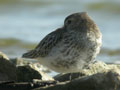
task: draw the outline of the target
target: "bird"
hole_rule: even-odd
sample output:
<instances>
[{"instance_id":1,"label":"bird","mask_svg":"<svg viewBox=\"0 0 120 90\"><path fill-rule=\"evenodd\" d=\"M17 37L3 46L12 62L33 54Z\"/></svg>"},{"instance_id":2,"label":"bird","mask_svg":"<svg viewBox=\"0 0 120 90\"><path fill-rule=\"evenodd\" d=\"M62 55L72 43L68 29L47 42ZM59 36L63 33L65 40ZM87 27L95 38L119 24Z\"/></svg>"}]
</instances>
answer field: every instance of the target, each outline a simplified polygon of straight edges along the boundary
<instances>
[{"instance_id":1,"label":"bird","mask_svg":"<svg viewBox=\"0 0 120 90\"><path fill-rule=\"evenodd\" d=\"M88 14L87 12L75 12L77 13L73 13L66 17L64 21L64 25L61 27L52 32L45 36L35 48L27 52L22 55L23 58L37 59L39 63L43 65L56 72L61 73L71 73L78 72L89 65L96 57L99 54L102 43L102 34L99 29L95 23Z\"/></svg>"}]
</instances>

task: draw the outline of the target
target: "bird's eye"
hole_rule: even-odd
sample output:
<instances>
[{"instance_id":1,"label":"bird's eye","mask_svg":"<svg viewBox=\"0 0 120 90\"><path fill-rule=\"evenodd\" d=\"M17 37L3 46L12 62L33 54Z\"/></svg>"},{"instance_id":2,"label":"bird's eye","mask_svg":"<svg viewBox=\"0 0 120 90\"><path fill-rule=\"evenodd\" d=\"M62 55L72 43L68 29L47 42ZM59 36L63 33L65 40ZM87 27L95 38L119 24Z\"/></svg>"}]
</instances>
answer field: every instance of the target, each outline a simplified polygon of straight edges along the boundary
<instances>
[{"instance_id":1,"label":"bird's eye","mask_svg":"<svg viewBox=\"0 0 120 90\"><path fill-rule=\"evenodd\" d=\"M67 22L68 24L72 24L70 23L73 21L69 20Z\"/></svg>"}]
</instances>

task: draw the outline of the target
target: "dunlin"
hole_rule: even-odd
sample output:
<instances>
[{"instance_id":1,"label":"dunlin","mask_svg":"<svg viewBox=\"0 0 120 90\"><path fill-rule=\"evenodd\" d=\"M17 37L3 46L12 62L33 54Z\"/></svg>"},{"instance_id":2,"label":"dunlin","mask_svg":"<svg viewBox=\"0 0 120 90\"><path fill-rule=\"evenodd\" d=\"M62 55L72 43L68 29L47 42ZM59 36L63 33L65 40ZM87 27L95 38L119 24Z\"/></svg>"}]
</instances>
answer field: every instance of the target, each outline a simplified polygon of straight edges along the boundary
<instances>
[{"instance_id":1,"label":"dunlin","mask_svg":"<svg viewBox=\"0 0 120 90\"><path fill-rule=\"evenodd\" d=\"M79 13L75 13L70 15L65 19L63 27L59 28L52 32L47 35L36 47L36 48L24 54L23 55L24 58L28 58L37 59L40 63L57 72L63 73L67 73L78 72L82 69L89 65L90 62L94 60L98 53L99 53L101 45L101 40L102 36L97 26L94 22L88 15L86 12L81 12Z\"/></svg>"}]
</instances>

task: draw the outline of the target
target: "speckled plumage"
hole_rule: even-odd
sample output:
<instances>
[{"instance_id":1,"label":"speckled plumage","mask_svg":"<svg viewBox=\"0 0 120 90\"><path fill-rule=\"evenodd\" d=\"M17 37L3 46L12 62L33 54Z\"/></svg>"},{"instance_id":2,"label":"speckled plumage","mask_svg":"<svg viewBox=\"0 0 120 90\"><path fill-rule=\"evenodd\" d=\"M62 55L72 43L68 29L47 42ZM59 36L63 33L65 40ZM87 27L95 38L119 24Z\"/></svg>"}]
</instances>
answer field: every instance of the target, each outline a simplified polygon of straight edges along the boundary
<instances>
[{"instance_id":1,"label":"speckled plumage","mask_svg":"<svg viewBox=\"0 0 120 90\"><path fill-rule=\"evenodd\" d=\"M102 36L99 30L93 20L88 16L86 12L82 12L80 13L75 13L67 17L64 22L64 26L63 27L56 30L47 35L38 45L36 48L24 54L23 55L24 58L31 58L38 59L40 63L57 72L67 73L68 72L79 72L82 68L86 66L96 57L100 50Z\"/></svg>"}]
</instances>

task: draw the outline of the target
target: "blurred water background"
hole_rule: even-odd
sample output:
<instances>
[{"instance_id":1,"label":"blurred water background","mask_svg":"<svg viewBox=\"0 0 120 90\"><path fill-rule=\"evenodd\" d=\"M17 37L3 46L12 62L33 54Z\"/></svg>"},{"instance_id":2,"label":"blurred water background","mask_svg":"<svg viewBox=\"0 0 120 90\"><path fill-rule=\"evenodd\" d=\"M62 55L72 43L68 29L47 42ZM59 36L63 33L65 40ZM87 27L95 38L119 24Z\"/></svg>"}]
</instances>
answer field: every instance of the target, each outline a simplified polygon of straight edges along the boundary
<instances>
[{"instance_id":1,"label":"blurred water background","mask_svg":"<svg viewBox=\"0 0 120 90\"><path fill-rule=\"evenodd\" d=\"M58 28L62 26L64 21L65 17L72 13L85 11L89 14L99 27L103 35L103 42L102 49L100 53L97 58L98 59L107 62L111 63L114 62L119 63L120 61L120 0L0 0L0 51L4 52L6 54L11 58L17 57L21 57L22 54L28 50L29 50L35 47L44 36Z\"/></svg>"}]
</instances>

